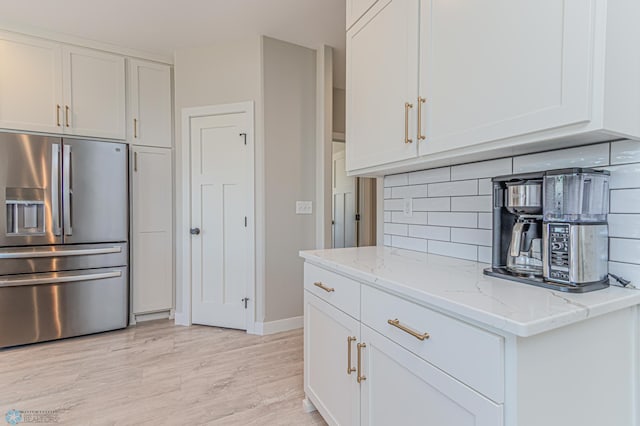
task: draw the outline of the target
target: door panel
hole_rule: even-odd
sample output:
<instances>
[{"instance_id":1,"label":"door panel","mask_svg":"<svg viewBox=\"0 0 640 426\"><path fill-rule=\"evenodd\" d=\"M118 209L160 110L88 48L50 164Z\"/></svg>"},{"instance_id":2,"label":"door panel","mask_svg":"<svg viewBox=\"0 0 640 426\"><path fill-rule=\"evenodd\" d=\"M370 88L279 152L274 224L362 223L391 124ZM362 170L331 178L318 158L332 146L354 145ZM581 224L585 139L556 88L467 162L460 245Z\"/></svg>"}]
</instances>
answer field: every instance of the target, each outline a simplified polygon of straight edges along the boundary
<instances>
[{"instance_id":1,"label":"door panel","mask_svg":"<svg viewBox=\"0 0 640 426\"><path fill-rule=\"evenodd\" d=\"M59 157L61 138L1 133L0 138L0 246L14 246L56 244L62 243L59 226L59 186L55 183L60 181Z\"/></svg>"},{"instance_id":2,"label":"door panel","mask_svg":"<svg viewBox=\"0 0 640 426\"><path fill-rule=\"evenodd\" d=\"M345 152L341 151L333 154L333 247L337 248L352 247L356 246L357 234L356 210L357 178L348 176L347 177L345 163Z\"/></svg>"},{"instance_id":3,"label":"door panel","mask_svg":"<svg viewBox=\"0 0 640 426\"><path fill-rule=\"evenodd\" d=\"M60 110L56 107L62 104L61 49L60 45L42 40L18 35L0 32L0 128L55 133L62 133Z\"/></svg>"},{"instance_id":4,"label":"door panel","mask_svg":"<svg viewBox=\"0 0 640 426\"><path fill-rule=\"evenodd\" d=\"M346 105L347 135L346 157L347 170L354 170L415 157L417 153L415 113L408 110L408 136L414 143L405 143L405 102L415 104L418 92L418 60L419 16L420 2L416 0L380 0L347 32L347 94Z\"/></svg>"},{"instance_id":5,"label":"door panel","mask_svg":"<svg viewBox=\"0 0 640 426\"><path fill-rule=\"evenodd\" d=\"M244 329L246 308L242 300L246 295L250 280L246 266L250 258L247 222L249 218L249 171L252 166L249 162L249 150L241 134L247 132L247 113L241 113L195 118L191 120L192 208L192 226L200 228L201 232L192 238L192 323Z\"/></svg>"},{"instance_id":6,"label":"door panel","mask_svg":"<svg viewBox=\"0 0 640 426\"><path fill-rule=\"evenodd\" d=\"M360 324L356 320L313 295L309 291L304 291L305 345L304 359L305 365L305 392L328 423L332 425L360 425L360 389L356 379L357 371L347 373L348 361L348 346L351 345L351 358L349 368L356 369L357 342L359 342ZM356 338L348 342L348 337Z\"/></svg>"},{"instance_id":7,"label":"door panel","mask_svg":"<svg viewBox=\"0 0 640 426\"><path fill-rule=\"evenodd\" d=\"M362 384L362 424L373 425L387 425L394 424L410 426L435 425L480 426L501 426L503 422L503 407L490 401L468 387L369 328L363 325L361 329L361 337L366 346L363 350L364 372L366 379Z\"/></svg>"},{"instance_id":8,"label":"door panel","mask_svg":"<svg viewBox=\"0 0 640 426\"><path fill-rule=\"evenodd\" d=\"M421 36L420 93L427 99L423 114L427 139L420 143L420 155L438 152L577 123L588 122L591 118L591 80L594 14L594 0L530 0L526 1L494 0L479 2L464 0L431 0L421 11Z\"/></svg>"},{"instance_id":9,"label":"door panel","mask_svg":"<svg viewBox=\"0 0 640 426\"><path fill-rule=\"evenodd\" d=\"M128 196L127 145L123 144L81 140L64 139L63 170L68 170L68 175L63 174L63 195L64 239L65 243L88 243L128 241Z\"/></svg>"}]
</instances>

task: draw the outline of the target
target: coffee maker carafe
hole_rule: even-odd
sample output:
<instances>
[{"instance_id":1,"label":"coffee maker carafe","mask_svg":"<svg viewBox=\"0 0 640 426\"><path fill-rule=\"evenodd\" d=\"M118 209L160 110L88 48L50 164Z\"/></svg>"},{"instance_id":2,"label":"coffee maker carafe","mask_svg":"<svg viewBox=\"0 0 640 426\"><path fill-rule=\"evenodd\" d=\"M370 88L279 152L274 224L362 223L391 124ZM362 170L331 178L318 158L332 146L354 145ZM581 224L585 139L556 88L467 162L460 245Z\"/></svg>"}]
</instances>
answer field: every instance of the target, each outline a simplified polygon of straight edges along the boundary
<instances>
[{"instance_id":1,"label":"coffee maker carafe","mask_svg":"<svg viewBox=\"0 0 640 426\"><path fill-rule=\"evenodd\" d=\"M511 231L511 238L506 259L506 269L515 275L541 277L543 273L542 248L542 229L541 225L542 203L542 179L530 179L518 180L506 181L505 204L507 211L514 215L516 219Z\"/></svg>"}]
</instances>

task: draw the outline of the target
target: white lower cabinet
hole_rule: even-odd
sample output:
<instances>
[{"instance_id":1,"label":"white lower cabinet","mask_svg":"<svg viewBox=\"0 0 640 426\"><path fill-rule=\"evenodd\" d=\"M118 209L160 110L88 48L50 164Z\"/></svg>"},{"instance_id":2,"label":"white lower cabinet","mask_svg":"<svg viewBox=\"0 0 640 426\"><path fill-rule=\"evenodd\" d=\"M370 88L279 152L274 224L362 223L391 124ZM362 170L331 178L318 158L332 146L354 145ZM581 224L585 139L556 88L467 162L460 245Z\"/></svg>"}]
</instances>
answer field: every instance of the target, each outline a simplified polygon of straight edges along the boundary
<instances>
[{"instance_id":1,"label":"white lower cabinet","mask_svg":"<svg viewBox=\"0 0 640 426\"><path fill-rule=\"evenodd\" d=\"M411 307L397 304L398 297L377 291L341 275L307 263L305 269L304 314L305 318L304 375L306 396L330 425L376 425L503 426L503 405L481 394L477 388L481 387L498 399L503 398L504 371L502 338L480 330L461 332L462 324L456 320L420 307L436 336L431 342L427 339L418 342L431 344L426 350L435 353L434 363L442 364L434 367L412 343L421 339L409 333L416 331L401 323L409 332L390 326L377 331L365 324L365 318L377 318L379 313L386 315L385 310L391 309L404 318L411 318ZM475 365L468 353L456 354L463 345L462 338L472 340L483 365ZM485 371L498 381L497 387L487 386L481 378ZM448 349L451 354L450 360L442 361L437 354ZM454 377L453 371L477 385L475 390L459 377ZM478 375L468 374L467 362L479 370ZM346 299L353 302L348 314L344 312ZM380 293L379 299L364 296L372 291ZM353 298L354 291L363 296L361 300ZM371 321L371 327L378 327L377 321ZM478 339L471 333L482 333Z\"/></svg>"},{"instance_id":2,"label":"white lower cabinet","mask_svg":"<svg viewBox=\"0 0 640 426\"><path fill-rule=\"evenodd\" d=\"M368 327L363 325L361 331L361 339L365 346L361 349L363 362L362 375L367 378L362 381L361 394L361 424L366 425L408 425L503 426L503 417L502 406L493 402Z\"/></svg>"}]
</instances>

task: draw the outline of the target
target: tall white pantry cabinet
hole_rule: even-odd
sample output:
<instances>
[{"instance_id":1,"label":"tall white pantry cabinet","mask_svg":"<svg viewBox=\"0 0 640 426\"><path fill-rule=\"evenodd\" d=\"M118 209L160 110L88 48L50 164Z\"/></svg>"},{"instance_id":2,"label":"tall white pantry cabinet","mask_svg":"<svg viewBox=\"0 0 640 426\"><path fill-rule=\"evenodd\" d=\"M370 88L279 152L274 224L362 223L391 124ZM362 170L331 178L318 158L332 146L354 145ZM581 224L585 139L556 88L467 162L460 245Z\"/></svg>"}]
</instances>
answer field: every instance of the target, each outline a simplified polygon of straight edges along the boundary
<instances>
[{"instance_id":1,"label":"tall white pantry cabinet","mask_svg":"<svg viewBox=\"0 0 640 426\"><path fill-rule=\"evenodd\" d=\"M167 65L136 59L128 59L128 82L127 115L131 160L131 242L132 246L131 291L131 322L135 323L141 316L167 312L172 315L174 306L173 197L173 184L171 68Z\"/></svg>"}]
</instances>

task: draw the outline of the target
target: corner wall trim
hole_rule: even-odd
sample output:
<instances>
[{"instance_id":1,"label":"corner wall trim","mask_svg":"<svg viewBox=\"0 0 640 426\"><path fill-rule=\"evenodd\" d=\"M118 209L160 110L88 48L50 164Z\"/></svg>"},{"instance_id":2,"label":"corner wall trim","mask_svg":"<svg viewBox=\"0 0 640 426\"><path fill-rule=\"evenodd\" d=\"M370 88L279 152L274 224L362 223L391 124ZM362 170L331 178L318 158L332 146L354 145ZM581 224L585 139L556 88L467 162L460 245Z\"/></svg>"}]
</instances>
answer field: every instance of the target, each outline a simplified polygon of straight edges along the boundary
<instances>
[{"instance_id":1,"label":"corner wall trim","mask_svg":"<svg viewBox=\"0 0 640 426\"><path fill-rule=\"evenodd\" d=\"M266 322L256 322L254 329L252 334L261 335L266 335L273 334L296 329L302 328L304 324L304 316L298 316L274 321Z\"/></svg>"}]
</instances>

